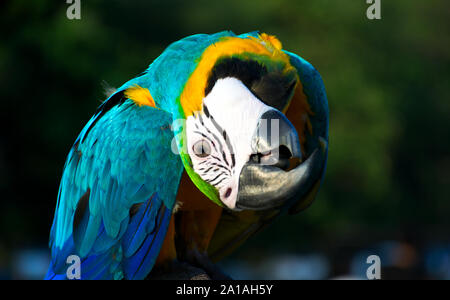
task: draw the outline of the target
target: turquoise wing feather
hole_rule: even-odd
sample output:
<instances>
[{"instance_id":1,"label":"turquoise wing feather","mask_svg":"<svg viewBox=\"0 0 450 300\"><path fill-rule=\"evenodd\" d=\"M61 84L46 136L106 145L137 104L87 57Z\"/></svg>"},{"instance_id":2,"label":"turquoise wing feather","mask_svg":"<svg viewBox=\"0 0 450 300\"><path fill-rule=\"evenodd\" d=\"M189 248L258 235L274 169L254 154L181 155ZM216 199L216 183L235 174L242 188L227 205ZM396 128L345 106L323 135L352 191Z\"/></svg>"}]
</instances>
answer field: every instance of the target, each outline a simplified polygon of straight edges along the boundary
<instances>
[{"instance_id":1,"label":"turquoise wing feather","mask_svg":"<svg viewBox=\"0 0 450 300\"><path fill-rule=\"evenodd\" d=\"M288 54L292 65L296 68L303 87L303 91L306 96L309 106L313 113L309 118L312 126L312 132L305 131L306 141L305 145L306 155L309 156L317 149L322 146L318 143L325 144L324 155L325 160L322 173L320 184L322 184L326 168L328 155L329 123L329 113L328 102L324 85L321 77L318 71L307 61L298 55L285 50L282 50ZM299 211L297 207L298 203L294 203L291 207L292 214Z\"/></svg>"},{"instance_id":2,"label":"turquoise wing feather","mask_svg":"<svg viewBox=\"0 0 450 300\"><path fill-rule=\"evenodd\" d=\"M296 54L287 51L283 51L288 54L292 65L296 68L303 86L303 90L307 98L307 100L314 115L310 116L311 124L313 128L313 133L307 139L306 149L309 156L318 146L318 138L321 137L328 142L329 114L328 102L324 85L321 77L318 71L308 62Z\"/></svg>"},{"instance_id":3,"label":"turquoise wing feather","mask_svg":"<svg viewBox=\"0 0 450 300\"><path fill-rule=\"evenodd\" d=\"M119 91L102 104L94 116L84 128L70 151L64 169L59 191L58 200L50 236L50 246L52 250L52 261L46 279L60 279L65 278L67 266L66 260L69 255L76 254L81 258L81 279L143 279L150 271L159 252L171 215L183 167L180 158L171 151L173 135L171 129L172 115L162 110L147 106L138 106Z\"/></svg>"}]
</instances>

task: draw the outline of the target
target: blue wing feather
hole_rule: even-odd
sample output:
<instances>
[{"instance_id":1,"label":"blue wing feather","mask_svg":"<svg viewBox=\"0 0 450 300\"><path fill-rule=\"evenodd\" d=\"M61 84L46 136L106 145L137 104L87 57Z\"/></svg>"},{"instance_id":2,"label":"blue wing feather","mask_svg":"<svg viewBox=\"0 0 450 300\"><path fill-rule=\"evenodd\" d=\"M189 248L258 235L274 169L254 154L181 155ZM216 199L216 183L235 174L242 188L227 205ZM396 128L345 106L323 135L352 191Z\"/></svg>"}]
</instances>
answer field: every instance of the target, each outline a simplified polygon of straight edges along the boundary
<instances>
[{"instance_id":1,"label":"blue wing feather","mask_svg":"<svg viewBox=\"0 0 450 300\"><path fill-rule=\"evenodd\" d=\"M150 233L146 235L140 247L130 256L124 255L126 257L123 262L123 266L124 274L126 279L144 279L149 272L155 261L160 248L163 242L165 235L171 216L171 210L166 208L163 203L158 212L155 224ZM130 231L134 231L134 227L133 229Z\"/></svg>"},{"instance_id":2,"label":"blue wing feather","mask_svg":"<svg viewBox=\"0 0 450 300\"><path fill-rule=\"evenodd\" d=\"M60 186L54 220L50 236L50 245L52 252L52 261L46 279L64 279L67 267L66 258L74 253L81 257L81 279L113 279L123 278L142 279L150 272L163 240L174 203L178 185L183 168L179 157L171 152L171 141L174 135L168 128L172 121L172 115L162 110L145 106L137 106L130 100L123 97L123 92L117 92L101 105L99 109L80 134L70 152L66 162ZM79 201L88 190L88 200L82 219L74 223ZM130 216L130 208L137 204L142 204L135 216Z\"/></svg>"},{"instance_id":3,"label":"blue wing feather","mask_svg":"<svg viewBox=\"0 0 450 300\"><path fill-rule=\"evenodd\" d=\"M154 220L156 216L156 209L152 206L157 201L152 201L157 195L153 195L147 202L142 205L138 211L133 217L130 222L128 227L122 239L124 255L128 257L135 253L147 235L148 235L147 224L151 224L148 220Z\"/></svg>"}]
</instances>

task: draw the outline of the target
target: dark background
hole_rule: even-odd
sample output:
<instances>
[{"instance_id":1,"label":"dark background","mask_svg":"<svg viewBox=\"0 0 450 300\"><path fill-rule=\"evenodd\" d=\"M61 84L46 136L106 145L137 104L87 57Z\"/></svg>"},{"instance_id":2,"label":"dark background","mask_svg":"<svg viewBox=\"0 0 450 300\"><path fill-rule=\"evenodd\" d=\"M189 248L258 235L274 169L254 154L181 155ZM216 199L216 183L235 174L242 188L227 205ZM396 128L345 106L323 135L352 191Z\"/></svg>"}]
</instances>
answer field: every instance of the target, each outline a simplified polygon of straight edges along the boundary
<instances>
[{"instance_id":1,"label":"dark background","mask_svg":"<svg viewBox=\"0 0 450 300\"><path fill-rule=\"evenodd\" d=\"M237 253L220 264L235 278L262 278L285 279L365 278L367 256L373 254L381 256L382 278L433 278L450 279L450 131L450 50L450 5L445 1L381 1L381 20L367 20L366 15L367 1L286 0L270 1L91 1L81 0L81 20L67 20L65 1L37 1L16 0L0 2L0 86L1 96L0 123L0 279L42 278L48 259L47 241L65 157L77 135L104 98L102 80L116 87L143 71L171 42L195 33L211 33L228 29L240 33L257 30L274 34L283 42L284 48L299 54L314 65L322 75L328 95L330 114L329 162L323 186L314 204L300 215L285 217L249 241Z\"/></svg>"}]
</instances>

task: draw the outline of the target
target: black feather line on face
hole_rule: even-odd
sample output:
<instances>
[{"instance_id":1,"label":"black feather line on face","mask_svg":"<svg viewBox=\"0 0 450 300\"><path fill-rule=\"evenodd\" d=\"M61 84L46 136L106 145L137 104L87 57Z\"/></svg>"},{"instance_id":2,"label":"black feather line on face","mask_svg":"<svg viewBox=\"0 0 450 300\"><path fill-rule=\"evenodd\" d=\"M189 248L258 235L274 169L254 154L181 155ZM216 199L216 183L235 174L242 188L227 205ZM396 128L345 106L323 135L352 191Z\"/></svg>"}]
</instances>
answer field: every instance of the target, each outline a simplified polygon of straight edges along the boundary
<instances>
[{"instance_id":1,"label":"black feather line on face","mask_svg":"<svg viewBox=\"0 0 450 300\"><path fill-rule=\"evenodd\" d=\"M207 118L210 118L210 114L208 109L206 105L203 105L203 110Z\"/></svg>"},{"instance_id":2,"label":"black feather line on face","mask_svg":"<svg viewBox=\"0 0 450 300\"><path fill-rule=\"evenodd\" d=\"M235 158L233 150L233 148L227 134L225 130L223 132L223 137L225 141L229 152L231 157L232 161L231 167L234 168L235 164Z\"/></svg>"},{"instance_id":3,"label":"black feather line on face","mask_svg":"<svg viewBox=\"0 0 450 300\"><path fill-rule=\"evenodd\" d=\"M276 108L281 111L283 110L292 96L294 88L297 82L296 71L284 72L279 68L275 71L270 71L256 60L248 59L247 60L235 57L221 58L212 69L208 78L205 90L205 96L209 95L217 80L228 77L232 77L240 80L256 97L267 105Z\"/></svg>"},{"instance_id":4,"label":"black feather line on face","mask_svg":"<svg viewBox=\"0 0 450 300\"><path fill-rule=\"evenodd\" d=\"M209 119L219 133L221 133L223 138L224 139L229 152L232 157L232 163L231 167L234 167L234 161L233 148L231 144L225 129L222 128L215 120L211 114L209 118ZM219 143L221 150L223 158L223 159L228 166L230 166L222 147L220 143ZM219 141L216 135L209 131L209 129L205 127L207 131L214 135L215 139ZM207 110L207 109L206 105L203 105L203 108Z\"/></svg>"},{"instance_id":5,"label":"black feather line on face","mask_svg":"<svg viewBox=\"0 0 450 300\"><path fill-rule=\"evenodd\" d=\"M215 169L214 168L214 172L219 171L221 169L225 170L230 176L231 174L231 170L228 168L229 167L220 163L217 163L213 162L211 163L207 164L214 167L218 167ZM200 171L204 171L207 167L202 167L198 169ZM204 161L200 163L199 164L199 165L203 164L209 161Z\"/></svg>"},{"instance_id":6,"label":"black feather line on face","mask_svg":"<svg viewBox=\"0 0 450 300\"><path fill-rule=\"evenodd\" d=\"M217 183L213 183L211 182L212 185L217 186L226 179L226 177L222 177Z\"/></svg>"},{"instance_id":7,"label":"black feather line on face","mask_svg":"<svg viewBox=\"0 0 450 300\"><path fill-rule=\"evenodd\" d=\"M214 167L213 166L209 167L206 171L205 169L205 173L207 173Z\"/></svg>"},{"instance_id":8,"label":"black feather line on face","mask_svg":"<svg viewBox=\"0 0 450 300\"><path fill-rule=\"evenodd\" d=\"M254 82L260 79L263 75L267 74L267 70L265 66L254 60L243 60L239 58L235 57L228 57L219 60L213 68L207 81L207 85L205 89L205 97L209 94L218 79L229 77L233 77L238 79L245 85L250 89L253 83Z\"/></svg>"},{"instance_id":9,"label":"black feather line on face","mask_svg":"<svg viewBox=\"0 0 450 300\"><path fill-rule=\"evenodd\" d=\"M214 168L213 174L220 172L214 178L204 180L207 182L215 186L216 186L232 175L232 169L235 165L235 157L233 153L233 148L227 133L217 122L211 114L207 106L204 103L203 108L203 114L196 114L194 117L205 131L204 132L200 131L200 126L196 123L194 123L196 128L195 133L200 135L211 143L216 153L220 153L220 158L215 155L211 155L205 160L198 164L203 166L198 169L202 176L206 175ZM209 120L214 127L214 130L207 127L205 123L205 118ZM227 157L226 152L228 149L231 159L231 165ZM223 141L225 141L225 148Z\"/></svg>"},{"instance_id":10,"label":"black feather line on face","mask_svg":"<svg viewBox=\"0 0 450 300\"><path fill-rule=\"evenodd\" d=\"M209 179L205 180L207 182L213 185L217 185L217 182L216 184L212 183L219 178L221 176L226 176L226 174L222 172L220 173L215 177L213 179Z\"/></svg>"},{"instance_id":11,"label":"black feather line on face","mask_svg":"<svg viewBox=\"0 0 450 300\"><path fill-rule=\"evenodd\" d=\"M219 147L219 151L215 148L217 152L220 152L222 153L223 158L228 166L229 164L224 153L222 144L219 139L218 136L208 129L209 128L204 125L203 119L201 115L199 115L199 121L200 121L202 125L206 130L212 137L217 143ZM214 119L209 113L209 111L206 106L207 105L203 105L203 109L208 112L208 118L212 123L218 132L226 135L226 132L222 128ZM231 145L228 140L225 140L227 144L228 150L229 150L231 155L233 154Z\"/></svg>"},{"instance_id":12,"label":"black feather line on face","mask_svg":"<svg viewBox=\"0 0 450 300\"><path fill-rule=\"evenodd\" d=\"M231 171L227 166L220 163L210 162L206 167L202 167L197 170L202 171L203 174L206 175L206 173L210 171L213 167L217 167L212 171L217 172L220 170L223 170L227 172L230 176L231 175ZM208 161L204 161L201 163L205 163Z\"/></svg>"},{"instance_id":13,"label":"black feather line on face","mask_svg":"<svg viewBox=\"0 0 450 300\"><path fill-rule=\"evenodd\" d=\"M213 168L213 174L218 174L212 179L207 179L204 181L211 183L212 185L216 185L223 181L223 180L227 178L227 174L230 175L231 173L229 169L223 165L215 163L210 163L207 167L203 167L197 170L202 174L200 175L207 175ZM213 182L219 178L224 177L220 182L214 184Z\"/></svg>"},{"instance_id":14,"label":"black feather line on face","mask_svg":"<svg viewBox=\"0 0 450 300\"><path fill-rule=\"evenodd\" d=\"M214 163L214 162L210 164L213 166L215 166L226 170L226 172L227 170L230 176L231 174L231 170L228 168L229 167L222 164Z\"/></svg>"},{"instance_id":15,"label":"black feather line on face","mask_svg":"<svg viewBox=\"0 0 450 300\"><path fill-rule=\"evenodd\" d=\"M222 160L216 156L213 155L209 156L213 159L218 160L216 161L222 162Z\"/></svg>"}]
</instances>

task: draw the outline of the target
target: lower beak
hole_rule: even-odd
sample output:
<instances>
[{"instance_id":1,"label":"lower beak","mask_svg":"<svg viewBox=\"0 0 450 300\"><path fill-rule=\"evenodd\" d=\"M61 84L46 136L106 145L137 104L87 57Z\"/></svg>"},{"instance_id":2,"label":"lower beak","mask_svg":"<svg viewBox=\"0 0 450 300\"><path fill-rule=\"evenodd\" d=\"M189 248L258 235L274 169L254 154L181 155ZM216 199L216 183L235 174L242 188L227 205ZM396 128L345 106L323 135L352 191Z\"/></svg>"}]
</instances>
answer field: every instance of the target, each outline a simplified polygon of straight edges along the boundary
<instances>
[{"instance_id":1,"label":"lower beak","mask_svg":"<svg viewBox=\"0 0 450 300\"><path fill-rule=\"evenodd\" d=\"M291 170L283 167L284 164L277 163L269 165L251 160L245 164L241 171L239 179L239 187L236 204L236 209L255 210L262 210L283 207L289 208L291 206L302 207L302 201L307 201L312 202L311 197L307 197L313 187L321 178L326 164L327 156L327 142L320 137L319 148L314 150L310 156L300 164ZM291 158L299 158L300 154L294 149L299 147L298 141L281 145L291 151ZM297 137L295 129L286 119L282 119L289 123L285 126L280 126L280 136L286 135L293 136L292 129ZM275 159L282 160L278 155Z\"/></svg>"}]
</instances>

